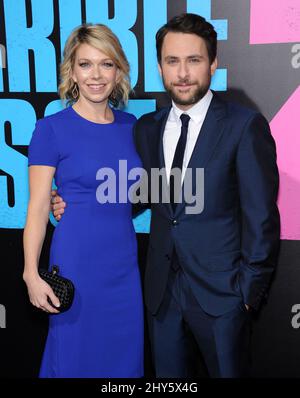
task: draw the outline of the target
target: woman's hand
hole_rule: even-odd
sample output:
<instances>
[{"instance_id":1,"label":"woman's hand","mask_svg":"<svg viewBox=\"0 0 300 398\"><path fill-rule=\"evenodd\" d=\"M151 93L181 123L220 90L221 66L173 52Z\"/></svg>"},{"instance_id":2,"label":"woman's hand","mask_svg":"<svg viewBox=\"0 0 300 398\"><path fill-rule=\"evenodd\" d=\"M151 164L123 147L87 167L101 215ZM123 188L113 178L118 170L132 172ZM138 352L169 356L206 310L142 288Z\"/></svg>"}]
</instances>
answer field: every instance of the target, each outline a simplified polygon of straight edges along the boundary
<instances>
[{"instance_id":1,"label":"woman's hand","mask_svg":"<svg viewBox=\"0 0 300 398\"><path fill-rule=\"evenodd\" d=\"M55 295L51 287L37 274L29 276L24 275L23 278L27 286L30 302L36 307L45 311L49 313L58 314L59 312L47 301L49 297L54 306L59 307L60 305L59 299Z\"/></svg>"}]
</instances>

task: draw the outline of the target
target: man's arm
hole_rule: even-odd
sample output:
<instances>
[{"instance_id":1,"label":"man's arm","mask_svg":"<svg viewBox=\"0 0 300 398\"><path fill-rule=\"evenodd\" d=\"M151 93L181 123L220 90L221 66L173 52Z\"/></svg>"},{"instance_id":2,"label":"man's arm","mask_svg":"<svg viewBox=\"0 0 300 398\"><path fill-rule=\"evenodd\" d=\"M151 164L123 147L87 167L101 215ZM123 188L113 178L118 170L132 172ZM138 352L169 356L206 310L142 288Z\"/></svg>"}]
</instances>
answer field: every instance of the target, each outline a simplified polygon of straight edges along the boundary
<instances>
[{"instance_id":1,"label":"man's arm","mask_svg":"<svg viewBox=\"0 0 300 398\"><path fill-rule=\"evenodd\" d=\"M136 217L145 211L147 209L151 208L151 204L148 196L148 201L147 203L143 203L139 202L132 205L132 215L134 219ZM133 136L135 147L135 148L141 159L143 161L142 156L140 148L140 145L138 137L139 121L140 120L137 120L133 127Z\"/></svg>"},{"instance_id":2,"label":"man's arm","mask_svg":"<svg viewBox=\"0 0 300 398\"><path fill-rule=\"evenodd\" d=\"M239 189L241 212L241 222L242 232L241 241L242 261L239 282L245 303L256 309L265 295L273 272L277 262L280 238L280 222L278 209L276 204L278 191L279 179L276 161L276 147L267 122L261 114L253 115L246 125L239 144L236 161L237 174L239 183Z\"/></svg>"},{"instance_id":3,"label":"man's arm","mask_svg":"<svg viewBox=\"0 0 300 398\"><path fill-rule=\"evenodd\" d=\"M51 211L56 220L59 221L63 215L66 204L60 196L58 195L56 190L52 190L51 193Z\"/></svg>"}]
</instances>

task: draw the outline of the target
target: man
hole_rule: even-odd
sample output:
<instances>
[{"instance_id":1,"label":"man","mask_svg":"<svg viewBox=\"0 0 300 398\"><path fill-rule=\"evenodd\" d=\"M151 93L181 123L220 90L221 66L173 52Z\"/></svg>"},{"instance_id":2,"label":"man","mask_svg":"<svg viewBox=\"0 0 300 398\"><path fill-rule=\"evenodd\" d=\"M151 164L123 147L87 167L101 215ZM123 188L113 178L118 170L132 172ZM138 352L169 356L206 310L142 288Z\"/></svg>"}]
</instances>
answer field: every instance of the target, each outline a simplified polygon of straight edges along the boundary
<instances>
[{"instance_id":1,"label":"man","mask_svg":"<svg viewBox=\"0 0 300 398\"><path fill-rule=\"evenodd\" d=\"M163 188L170 191L171 203L165 203L161 195L158 203L151 203L152 212L151 227L145 279L145 300L148 311L149 330L154 363L157 377L189 377L195 374L192 367L193 339L198 344L210 377L241 377L247 374L249 362L249 347L251 311L258 309L261 301L265 295L276 263L279 243L279 217L276 201L278 189L278 175L275 146L267 122L262 115L254 111L220 100L217 95L209 90L211 78L217 67L217 36L213 26L200 16L192 14L183 14L172 19L157 32L156 39L158 66L166 89L172 100L172 106L143 116L138 121L135 128L136 147L149 178L153 169L165 169L166 182ZM195 176L195 170L204 169L204 206L197 214L190 214L187 210L188 205L185 196L180 204L174 192L175 185L171 170L175 168L182 170L183 187L190 182L194 193L198 185L194 177L187 182L185 176ZM62 211L60 203L56 208L56 215Z\"/></svg>"}]
</instances>

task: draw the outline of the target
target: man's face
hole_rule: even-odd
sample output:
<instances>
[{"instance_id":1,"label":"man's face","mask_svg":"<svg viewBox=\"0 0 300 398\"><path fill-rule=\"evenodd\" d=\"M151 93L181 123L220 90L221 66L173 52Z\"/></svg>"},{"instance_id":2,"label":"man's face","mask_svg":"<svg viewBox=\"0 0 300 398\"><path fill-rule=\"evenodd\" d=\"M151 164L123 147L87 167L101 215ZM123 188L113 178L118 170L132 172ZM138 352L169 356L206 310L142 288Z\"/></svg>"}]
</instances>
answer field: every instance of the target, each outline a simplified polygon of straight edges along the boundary
<instances>
[{"instance_id":1,"label":"man's face","mask_svg":"<svg viewBox=\"0 0 300 398\"><path fill-rule=\"evenodd\" d=\"M164 39L161 54L161 63L159 66L159 70L162 77L165 88L177 106L183 110L187 110L201 99L207 92L210 86L211 78L217 67L217 62L216 58L211 65L210 63L208 53L204 39L194 34L168 32Z\"/></svg>"}]
</instances>

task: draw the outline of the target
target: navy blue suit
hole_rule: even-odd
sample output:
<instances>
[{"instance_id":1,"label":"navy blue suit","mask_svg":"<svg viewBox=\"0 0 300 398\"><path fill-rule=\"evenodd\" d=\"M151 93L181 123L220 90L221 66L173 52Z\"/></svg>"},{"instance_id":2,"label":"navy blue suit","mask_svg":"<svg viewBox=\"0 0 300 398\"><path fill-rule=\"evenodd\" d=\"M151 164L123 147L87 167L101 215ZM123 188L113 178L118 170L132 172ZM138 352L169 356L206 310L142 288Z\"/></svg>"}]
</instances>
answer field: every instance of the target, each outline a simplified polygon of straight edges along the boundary
<instances>
[{"instance_id":1,"label":"navy blue suit","mask_svg":"<svg viewBox=\"0 0 300 398\"><path fill-rule=\"evenodd\" d=\"M157 375L168 377L190 375L184 364L188 357L186 347L172 353L172 344L180 345L180 339L185 340L184 332L175 325L179 321L189 326L204 356L210 375L235 377L242 374L246 357L242 358L235 352L240 350L247 352L247 342L242 336L247 334L244 321L249 319L244 303L257 310L265 295L277 260L280 224L276 202L278 190L278 174L275 145L267 122L261 114L235 104L224 102L214 94L188 166L193 170L204 167L204 210L199 214L186 214L186 202L178 204L174 214L170 204L160 202L151 204L152 214L151 227L145 279L145 300L150 316L150 333ZM164 168L163 135L170 108L148 114L139 119L135 128L136 147L149 177L151 168ZM222 320L232 317L236 320L230 320L231 326L239 317L240 329L227 327ZM175 365L160 365L168 355ZM238 341L241 336L241 340L236 347L226 348L231 342ZM218 337L211 338L217 326L221 331ZM179 333L172 342L171 333L176 334L176 327ZM172 310L181 312L175 316ZM180 273L172 271L180 268ZM226 341L226 333L231 334ZM226 350L226 356L220 354ZM193 314L188 313L193 307Z\"/></svg>"}]
</instances>

